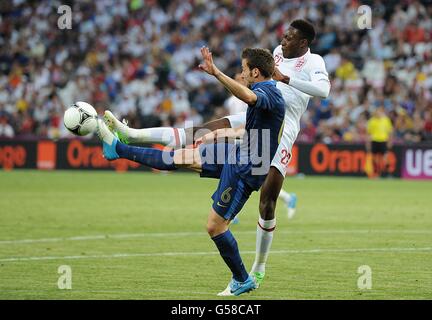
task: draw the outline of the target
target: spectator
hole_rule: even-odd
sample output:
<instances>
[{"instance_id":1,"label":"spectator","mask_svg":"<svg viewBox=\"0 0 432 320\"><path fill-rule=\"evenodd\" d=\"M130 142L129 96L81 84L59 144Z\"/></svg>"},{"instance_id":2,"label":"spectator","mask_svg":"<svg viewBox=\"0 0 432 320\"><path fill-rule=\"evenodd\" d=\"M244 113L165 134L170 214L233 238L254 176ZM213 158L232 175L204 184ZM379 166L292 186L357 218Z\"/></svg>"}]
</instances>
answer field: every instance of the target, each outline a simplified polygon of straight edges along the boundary
<instances>
[{"instance_id":1,"label":"spectator","mask_svg":"<svg viewBox=\"0 0 432 320\"><path fill-rule=\"evenodd\" d=\"M12 127L8 122L7 117L3 115L0 115L0 138L5 138L3 137L9 138L13 138L15 135L14 131Z\"/></svg>"}]
</instances>

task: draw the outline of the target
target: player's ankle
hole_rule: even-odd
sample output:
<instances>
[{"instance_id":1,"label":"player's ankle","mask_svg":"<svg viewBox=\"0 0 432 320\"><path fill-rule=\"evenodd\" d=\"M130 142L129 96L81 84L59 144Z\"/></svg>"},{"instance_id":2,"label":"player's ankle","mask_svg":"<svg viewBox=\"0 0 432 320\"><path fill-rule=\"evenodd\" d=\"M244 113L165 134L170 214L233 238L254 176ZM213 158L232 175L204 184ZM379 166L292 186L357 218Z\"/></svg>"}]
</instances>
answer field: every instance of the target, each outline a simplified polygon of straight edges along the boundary
<instances>
[{"instance_id":1,"label":"player's ankle","mask_svg":"<svg viewBox=\"0 0 432 320\"><path fill-rule=\"evenodd\" d=\"M257 263L255 262L252 267L251 269L251 273L254 273L259 272L264 273L265 271L265 263Z\"/></svg>"}]
</instances>

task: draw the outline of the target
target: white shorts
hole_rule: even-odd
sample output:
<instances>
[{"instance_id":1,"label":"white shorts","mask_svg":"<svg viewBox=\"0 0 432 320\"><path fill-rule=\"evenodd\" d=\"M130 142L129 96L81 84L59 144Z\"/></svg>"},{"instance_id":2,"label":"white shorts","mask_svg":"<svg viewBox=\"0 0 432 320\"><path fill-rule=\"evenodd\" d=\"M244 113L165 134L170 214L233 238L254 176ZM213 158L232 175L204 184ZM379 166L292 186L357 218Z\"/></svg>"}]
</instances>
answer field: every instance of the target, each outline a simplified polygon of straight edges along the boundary
<instances>
[{"instance_id":1,"label":"white shorts","mask_svg":"<svg viewBox=\"0 0 432 320\"><path fill-rule=\"evenodd\" d=\"M292 137L292 133L289 132L288 128L288 124L286 121L285 124L284 129L280 143L272 161L271 166L277 168L280 173L285 177L288 165L292 157L292 147L295 141ZM236 128L240 126L245 126L246 122L246 112L241 113L225 117L229 120L232 128Z\"/></svg>"}]
</instances>

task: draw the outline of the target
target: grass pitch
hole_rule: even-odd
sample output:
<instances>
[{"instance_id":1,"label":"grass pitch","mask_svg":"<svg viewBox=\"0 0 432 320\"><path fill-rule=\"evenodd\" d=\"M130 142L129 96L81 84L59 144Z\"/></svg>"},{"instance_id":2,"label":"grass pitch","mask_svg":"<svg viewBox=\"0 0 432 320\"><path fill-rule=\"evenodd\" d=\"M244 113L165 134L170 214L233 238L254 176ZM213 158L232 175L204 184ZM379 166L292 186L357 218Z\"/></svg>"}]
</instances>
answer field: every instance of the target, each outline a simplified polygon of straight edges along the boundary
<instances>
[{"instance_id":1,"label":"grass pitch","mask_svg":"<svg viewBox=\"0 0 432 320\"><path fill-rule=\"evenodd\" d=\"M229 272L205 231L206 218L211 204L210 197L217 185L217 180L200 178L193 174L174 174L94 172L62 172L15 171L0 173L0 299L217 299L216 293L224 289L230 278ZM294 219L288 220L283 206L279 204L277 210L278 223L267 269L267 276L261 288L249 294L241 295L241 299L432 299L432 184L428 182L306 177L305 179L287 178L283 189L298 194L298 210ZM256 222L258 215L258 193L254 193L239 216L240 224L231 228L238 241L245 264L249 269L254 259ZM63 265L71 266L72 274L72 290L58 289L58 268ZM372 290L360 290L358 267L368 265L372 272Z\"/></svg>"}]
</instances>

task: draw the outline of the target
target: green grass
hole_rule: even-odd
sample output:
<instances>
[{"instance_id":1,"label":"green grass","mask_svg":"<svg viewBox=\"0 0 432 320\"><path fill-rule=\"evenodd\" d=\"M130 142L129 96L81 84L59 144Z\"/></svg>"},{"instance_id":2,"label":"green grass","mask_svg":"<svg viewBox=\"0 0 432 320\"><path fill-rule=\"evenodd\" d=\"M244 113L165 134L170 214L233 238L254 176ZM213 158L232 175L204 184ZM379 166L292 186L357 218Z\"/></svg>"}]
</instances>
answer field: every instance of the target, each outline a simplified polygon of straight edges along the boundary
<instances>
[{"instance_id":1,"label":"green grass","mask_svg":"<svg viewBox=\"0 0 432 320\"><path fill-rule=\"evenodd\" d=\"M217 180L203 179L193 174L172 174L93 172L60 172L15 171L0 173L0 299L216 299L215 294L225 288L231 276L205 231L206 218L211 204L210 197L217 184ZM287 178L283 189L296 192L299 198L297 214L293 220L287 220L283 205L277 207L278 224L267 268L267 277L260 289L240 297L246 299L432 299L432 212L431 183L396 180L379 180L305 177L305 179ZM254 258L258 197L256 192L248 202L240 215L240 224L232 227L247 267L251 266ZM56 284L60 275L57 271L60 265L69 265L72 269L72 290L59 290ZM372 290L359 290L357 268L366 264L372 268ZM99 238L67 239L78 236L103 236ZM32 260L28 257L55 257L48 260ZM166 256L160 253L180 253ZM26 239L33 240L29 242L15 241ZM33 239L49 239L38 242Z\"/></svg>"}]
</instances>

